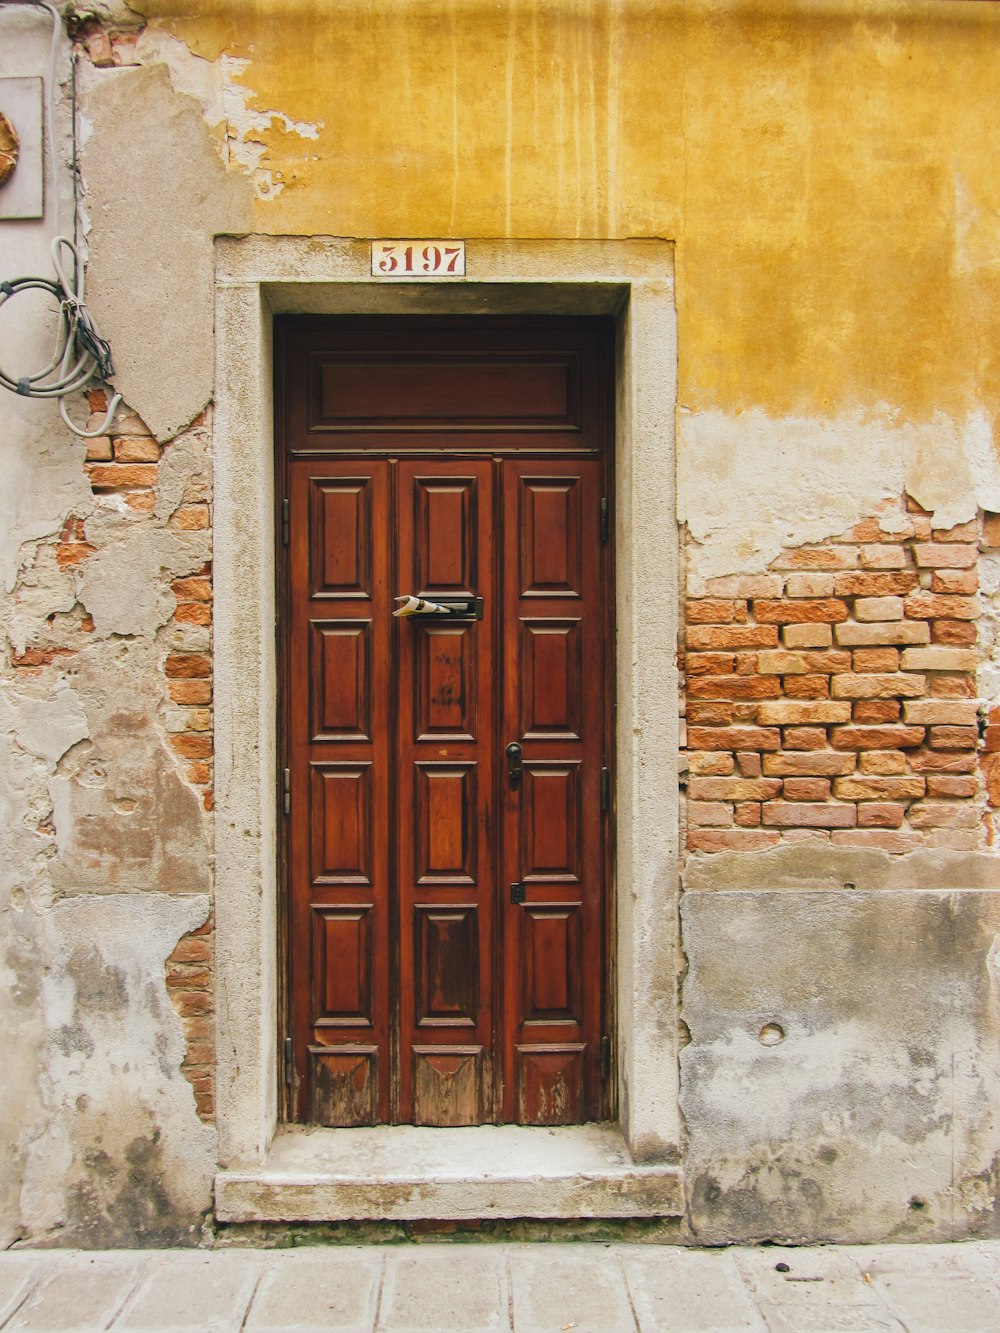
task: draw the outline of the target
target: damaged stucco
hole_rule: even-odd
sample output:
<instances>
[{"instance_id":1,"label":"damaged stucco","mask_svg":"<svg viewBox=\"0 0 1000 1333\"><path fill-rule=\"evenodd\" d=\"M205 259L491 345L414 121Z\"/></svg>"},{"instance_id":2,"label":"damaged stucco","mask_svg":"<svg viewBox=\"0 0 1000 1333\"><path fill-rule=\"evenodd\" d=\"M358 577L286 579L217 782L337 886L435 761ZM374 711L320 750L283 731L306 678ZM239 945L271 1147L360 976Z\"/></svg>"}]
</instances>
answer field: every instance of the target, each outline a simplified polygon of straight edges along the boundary
<instances>
[{"instance_id":1,"label":"damaged stucco","mask_svg":"<svg viewBox=\"0 0 1000 1333\"><path fill-rule=\"evenodd\" d=\"M996 180L1000 9L934 0L695 0L667 5L605 0L348 0L331 16L316 0L98 3L98 27L133 39L77 71L90 308L115 357L115 387L164 449L148 508L88 481L85 446L65 432L51 407L5 395L0 537L7 658L0 691L0 959L11 1077L0 1082L0 1124L14 1167L0 1176L0 1244L196 1241L218 1152L180 1069L185 1047L163 974L178 940L211 918L212 820L171 742L181 709L167 699L166 657L211 650L208 627L173 623L174 582L209 568L211 537L176 526L178 507L212 501L210 428L186 429L221 391L215 380L215 237L250 232L276 250L289 237L455 236L476 241L669 238L677 253L677 516L685 528L686 592L699 597L710 578L761 573L781 551L833 537L872 515L888 530L908 495L943 529L1000 507L1000 194ZM657 1020L618 1036L652 1070L679 1026L690 1236L698 1240L913 1238L996 1233L998 1063L996 854L847 852L806 842L771 852L690 858L683 877L683 1008L675 1014L673 980L647 998ZM618 891L643 955L669 935L670 852L640 859ZM6 6L0 14L0 75L44 70L48 18ZM1000 565L982 555L978 698L1000 700ZM45 224L3 229L4 276L48 268ZM650 424L646 496L670 508L669 411ZM643 660L644 697L673 722L671 635ZM673 1065L656 1071L658 1120L642 1126L645 1143L676 1142ZM259 1021L260 1062L227 1071L274 1103L274 1044ZM245 443L269 412L265 347L238 425ZM230 524L260 524L261 569L271 560L269 478ZM673 386L674 343L658 328L642 374ZM44 361L51 327L38 311L16 333L28 364ZM249 1023L239 1001L265 983L245 963L223 1024ZM223 951L239 957L246 904L231 892ZM665 576L629 547L636 588ZM89 550L60 554L61 532L72 521ZM270 623L234 634L249 660ZM271 826L274 773L254 771ZM273 759L270 731L238 778ZM272 901L253 901L273 944ZM0 322L0 364L7 359L9 309ZM240 309L235 344L259 312ZM266 1140L265 1116L244 1137ZM657 773L675 762L660 744Z\"/></svg>"},{"instance_id":2,"label":"damaged stucco","mask_svg":"<svg viewBox=\"0 0 1000 1333\"><path fill-rule=\"evenodd\" d=\"M682 1053L682 1102L689 1138L687 1170L691 1232L699 1242L783 1240L839 1241L908 1240L998 1234L1000 1086L1000 973L997 966L1000 893L967 889L826 891L802 886L796 891L688 891L681 910L688 965L682 1007L692 1040Z\"/></svg>"}]
</instances>

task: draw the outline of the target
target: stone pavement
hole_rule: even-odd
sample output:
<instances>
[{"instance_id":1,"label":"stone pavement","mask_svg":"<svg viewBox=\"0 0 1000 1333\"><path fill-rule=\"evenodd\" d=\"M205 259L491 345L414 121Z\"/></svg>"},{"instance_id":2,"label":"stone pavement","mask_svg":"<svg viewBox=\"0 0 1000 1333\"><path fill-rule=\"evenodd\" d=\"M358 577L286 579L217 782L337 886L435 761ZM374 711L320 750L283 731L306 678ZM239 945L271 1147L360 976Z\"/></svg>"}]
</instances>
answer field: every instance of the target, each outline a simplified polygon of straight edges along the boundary
<instances>
[{"instance_id":1,"label":"stone pavement","mask_svg":"<svg viewBox=\"0 0 1000 1333\"><path fill-rule=\"evenodd\" d=\"M284 1330L355 1330L359 1333L551 1333L883 1333L1000 1333L1000 1241L949 1245L697 1250L658 1245L582 1243L568 1244L445 1244L202 1251L7 1251L0 1254L0 1330L17 1330Z\"/></svg>"}]
</instances>

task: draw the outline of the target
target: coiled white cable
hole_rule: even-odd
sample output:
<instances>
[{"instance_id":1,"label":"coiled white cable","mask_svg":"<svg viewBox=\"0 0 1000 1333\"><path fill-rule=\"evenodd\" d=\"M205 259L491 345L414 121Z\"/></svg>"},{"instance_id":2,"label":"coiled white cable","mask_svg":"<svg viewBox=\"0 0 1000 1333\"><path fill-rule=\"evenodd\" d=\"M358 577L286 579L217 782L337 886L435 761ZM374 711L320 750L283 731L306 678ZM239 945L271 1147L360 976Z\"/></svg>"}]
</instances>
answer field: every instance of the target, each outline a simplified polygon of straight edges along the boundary
<instances>
[{"instance_id":1,"label":"coiled white cable","mask_svg":"<svg viewBox=\"0 0 1000 1333\"><path fill-rule=\"evenodd\" d=\"M65 397L79 391L95 379L108 380L114 373L110 347L98 334L84 303L84 265L75 241L59 233L59 191L54 142L54 90L57 78L57 62L61 20L57 10L48 0L4 0L4 3L30 3L46 10L52 16L53 24L45 98L45 133L50 173L50 197L55 236L50 246L55 278L25 277L0 282L0 308L16 295L26 290L43 290L54 296L59 303L59 328L54 356L47 366L32 374L14 378L0 367L0 385L17 394L32 398L57 398L61 420L79 437L92 438L106 433L122 397L115 392L102 423L94 430L81 429L72 422L66 410ZM72 270L67 273L63 257L68 250Z\"/></svg>"}]
</instances>

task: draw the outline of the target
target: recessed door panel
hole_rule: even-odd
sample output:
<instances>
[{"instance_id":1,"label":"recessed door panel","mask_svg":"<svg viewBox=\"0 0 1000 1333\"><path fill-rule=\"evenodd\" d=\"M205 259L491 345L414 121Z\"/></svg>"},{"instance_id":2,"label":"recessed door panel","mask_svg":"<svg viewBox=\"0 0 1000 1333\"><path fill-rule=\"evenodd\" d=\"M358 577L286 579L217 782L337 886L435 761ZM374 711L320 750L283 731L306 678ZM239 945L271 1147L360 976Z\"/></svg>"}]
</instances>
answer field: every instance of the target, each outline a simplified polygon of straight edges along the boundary
<instances>
[{"instance_id":1,"label":"recessed door panel","mask_svg":"<svg viewBox=\"0 0 1000 1333\"><path fill-rule=\"evenodd\" d=\"M448 1126L506 1122L551 1126L601 1119L614 1108L601 1072L601 1040L608 1030L606 957L608 826L601 773L611 751L610 565L600 531L610 429L606 329L597 321L291 321L281 338L280 404L288 545L279 547L288 592L282 604L283 724L279 800L286 837L288 1005L292 1076L285 1099L289 1118L334 1128L393 1123ZM468 606L408 617L393 615L404 593Z\"/></svg>"}]
</instances>

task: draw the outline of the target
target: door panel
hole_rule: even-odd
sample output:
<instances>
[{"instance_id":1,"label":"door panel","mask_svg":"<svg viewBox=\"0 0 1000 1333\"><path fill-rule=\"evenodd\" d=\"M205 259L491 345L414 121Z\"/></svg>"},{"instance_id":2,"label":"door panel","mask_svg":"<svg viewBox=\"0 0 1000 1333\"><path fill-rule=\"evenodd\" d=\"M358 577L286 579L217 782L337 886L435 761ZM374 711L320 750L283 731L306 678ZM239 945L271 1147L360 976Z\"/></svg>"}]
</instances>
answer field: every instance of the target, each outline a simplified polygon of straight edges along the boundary
<instances>
[{"instance_id":1,"label":"door panel","mask_svg":"<svg viewBox=\"0 0 1000 1333\"><path fill-rule=\"evenodd\" d=\"M284 345L285 470L288 504L284 645L288 998L293 1074L287 1102L290 1119L330 1126L406 1123L446 1126L499 1122L556 1125L602 1118L610 1109L601 1075L601 1043L608 1025L605 873L608 851L601 773L609 752L608 561L600 530L607 414L593 331L564 331L566 347L546 357L537 330L519 355L510 329L491 347L479 320L467 338L448 328L419 356L388 331L356 350L338 333L310 351L300 331ZM482 619L393 618L394 597L483 598ZM560 457L537 432L563 430ZM512 777L506 749L520 746L520 763ZM333 454L317 451L325 431ZM357 432L373 431L362 453Z\"/></svg>"}]
</instances>

